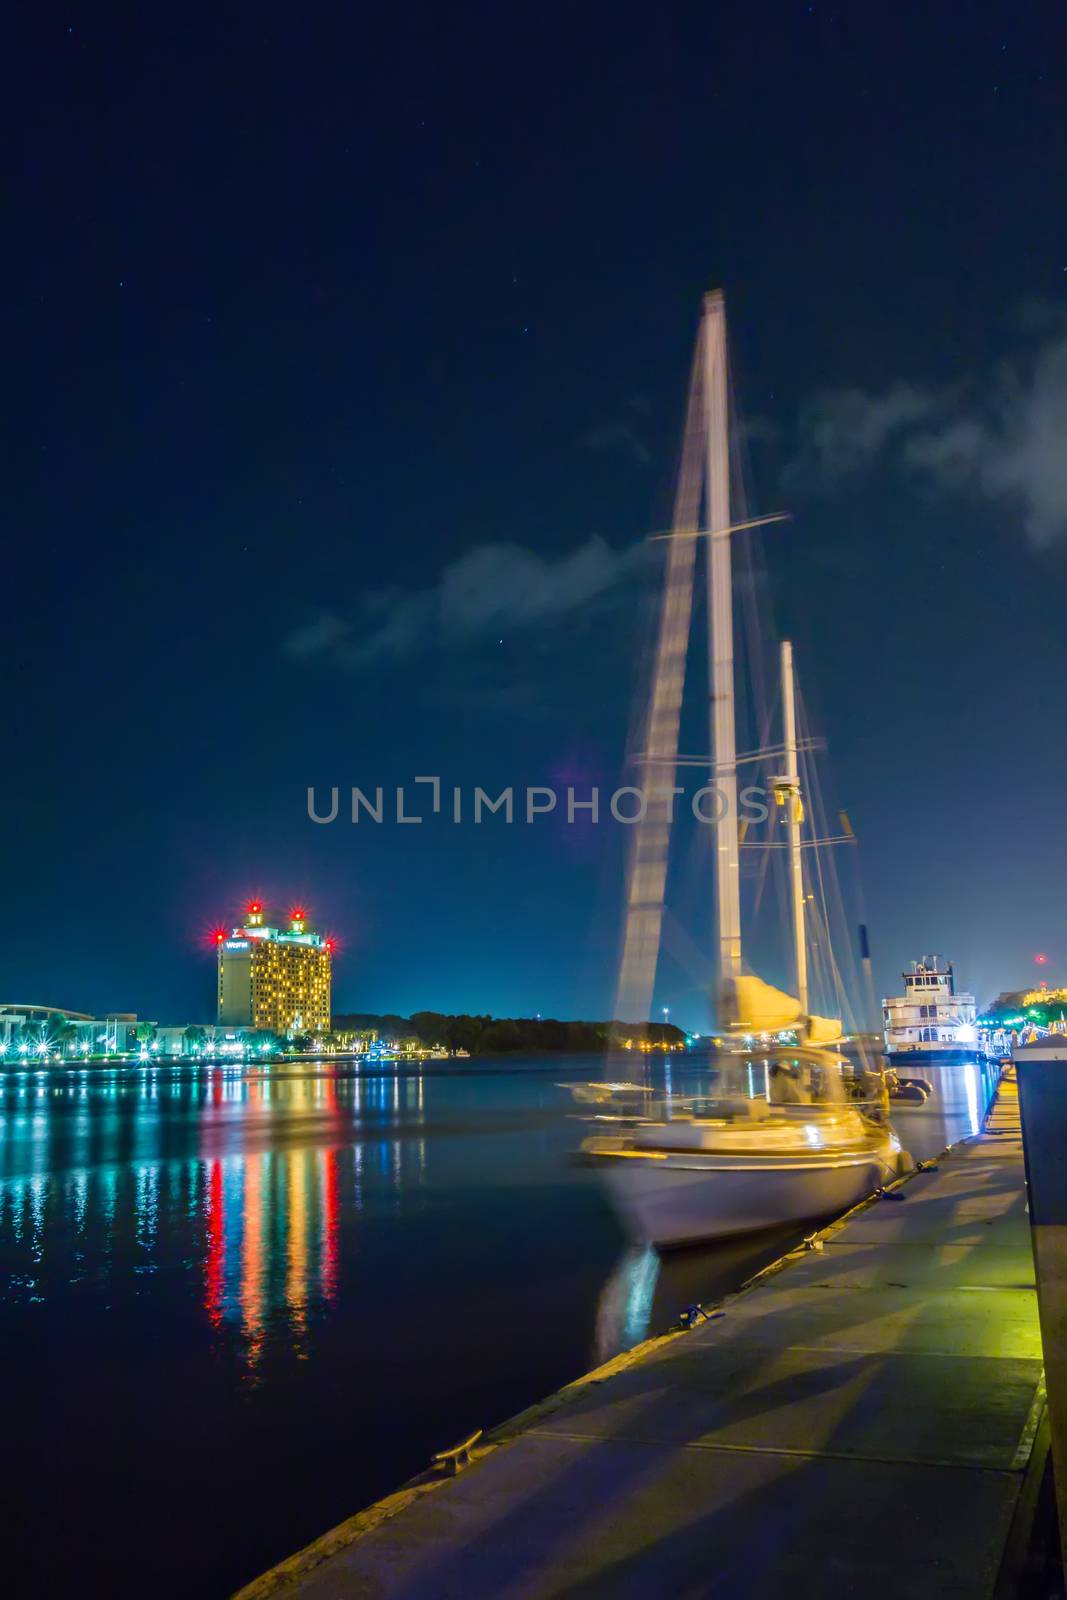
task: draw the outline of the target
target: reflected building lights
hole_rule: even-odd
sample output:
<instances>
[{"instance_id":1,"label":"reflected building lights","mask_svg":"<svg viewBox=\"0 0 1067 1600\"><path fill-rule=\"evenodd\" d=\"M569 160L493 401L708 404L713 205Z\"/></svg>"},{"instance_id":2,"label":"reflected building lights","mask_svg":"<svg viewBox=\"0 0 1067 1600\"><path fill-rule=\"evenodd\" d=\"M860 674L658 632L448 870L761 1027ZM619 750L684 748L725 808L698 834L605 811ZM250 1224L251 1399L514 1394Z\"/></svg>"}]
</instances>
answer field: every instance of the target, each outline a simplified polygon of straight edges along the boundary
<instances>
[{"instance_id":1,"label":"reflected building lights","mask_svg":"<svg viewBox=\"0 0 1067 1600\"><path fill-rule=\"evenodd\" d=\"M71 1206L74 1218L76 1231L80 1236L85 1230L89 1192L88 1173L84 1167L79 1167L70 1176Z\"/></svg>"},{"instance_id":2,"label":"reflected building lights","mask_svg":"<svg viewBox=\"0 0 1067 1600\"><path fill-rule=\"evenodd\" d=\"M155 1269L152 1253L155 1244L158 1222L159 1180L159 1168L156 1163L139 1165L135 1173L136 1211L135 1235L137 1244L146 1254L148 1260L138 1264L138 1271L151 1271Z\"/></svg>"},{"instance_id":3,"label":"reflected building lights","mask_svg":"<svg viewBox=\"0 0 1067 1600\"><path fill-rule=\"evenodd\" d=\"M225 1195L221 1160L216 1158L209 1164L205 1269L205 1305L209 1319L217 1328L222 1322L225 1275Z\"/></svg>"},{"instance_id":4,"label":"reflected building lights","mask_svg":"<svg viewBox=\"0 0 1067 1600\"><path fill-rule=\"evenodd\" d=\"M263 1340L265 1295L263 1241L264 1164L270 1157L257 1153L245 1156L240 1163L244 1178L243 1233L241 1252L240 1307L249 1363L254 1366L259 1356Z\"/></svg>"},{"instance_id":5,"label":"reflected building lights","mask_svg":"<svg viewBox=\"0 0 1067 1600\"><path fill-rule=\"evenodd\" d=\"M189 1073L154 1068L72 1074L70 1080L37 1082L35 1072L0 1084L0 1222L8 1253L9 1293L20 1298L51 1298L75 1283L92 1283L104 1303L117 1304L125 1290L138 1295L173 1293L179 1278L166 1267L192 1268L195 1300L205 1324L234 1343L247 1369L262 1369L266 1348L306 1342L309 1331L341 1295L346 1246L350 1250L371 1188L397 1210L407 1189L423 1184L427 1167L426 1088L422 1074L365 1077L303 1071L250 1074L240 1066ZM182 1144L192 1123L194 1145Z\"/></svg>"},{"instance_id":6,"label":"reflected building lights","mask_svg":"<svg viewBox=\"0 0 1067 1600\"><path fill-rule=\"evenodd\" d=\"M25 1184L16 1181L5 1184L10 1214L10 1222L11 1232L15 1242L21 1244L23 1237L23 1212L25 1200Z\"/></svg>"},{"instance_id":7,"label":"reflected building lights","mask_svg":"<svg viewBox=\"0 0 1067 1600\"><path fill-rule=\"evenodd\" d=\"M320 1281L323 1300L329 1305L337 1295L339 1262L339 1220L340 1216L338 1151L332 1149L317 1152L320 1183L321 1238L320 1255Z\"/></svg>"},{"instance_id":8,"label":"reflected building lights","mask_svg":"<svg viewBox=\"0 0 1067 1600\"><path fill-rule=\"evenodd\" d=\"M248 1152L209 1162L205 1305L211 1320L217 1327L228 1321L240 1324L250 1365L257 1363L275 1311L282 1308L291 1337L299 1338L306 1332L315 1303L328 1304L336 1295L340 1269L341 1155L337 1150L304 1148L279 1154ZM284 1101L287 1109L330 1102L335 1092L334 1084L296 1080L275 1088L275 1104ZM260 1099L250 1093L247 1104Z\"/></svg>"},{"instance_id":9,"label":"reflected building lights","mask_svg":"<svg viewBox=\"0 0 1067 1600\"><path fill-rule=\"evenodd\" d=\"M29 1188L30 1218L32 1233L32 1247L36 1259L40 1259L44 1230L45 1208L49 1185L49 1181L44 1174L36 1174L30 1179Z\"/></svg>"},{"instance_id":10,"label":"reflected building lights","mask_svg":"<svg viewBox=\"0 0 1067 1600\"><path fill-rule=\"evenodd\" d=\"M308 1242L309 1174L310 1151L292 1152L285 1160L288 1171L287 1196L287 1224L288 1234L286 1298L297 1332L305 1332L308 1291Z\"/></svg>"},{"instance_id":11,"label":"reflected building lights","mask_svg":"<svg viewBox=\"0 0 1067 1600\"><path fill-rule=\"evenodd\" d=\"M353 1204L357 1212L363 1210L363 1181L364 1147L361 1140L352 1147Z\"/></svg>"}]
</instances>

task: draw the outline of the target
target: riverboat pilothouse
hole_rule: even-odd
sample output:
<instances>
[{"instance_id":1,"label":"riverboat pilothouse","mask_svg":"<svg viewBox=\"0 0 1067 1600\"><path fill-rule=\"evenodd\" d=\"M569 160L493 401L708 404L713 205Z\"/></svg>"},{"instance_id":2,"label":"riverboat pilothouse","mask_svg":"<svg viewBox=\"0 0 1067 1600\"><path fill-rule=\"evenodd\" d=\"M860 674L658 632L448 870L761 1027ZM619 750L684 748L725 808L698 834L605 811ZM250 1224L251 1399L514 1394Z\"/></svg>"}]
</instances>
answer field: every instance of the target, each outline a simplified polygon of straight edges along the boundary
<instances>
[{"instance_id":1,"label":"riverboat pilothouse","mask_svg":"<svg viewBox=\"0 0 1067 1600\"><path fill-rule=\"evenodd\" d=\"M904 995L883 999L883 1016L887 1059L892 1063L923 1061L929 1063L973 1060L984 1052L976 1024L976 1004L973 994L956 991L953 967L940 956L926 954L903 973Z\"/></svg>"}]
</instances>

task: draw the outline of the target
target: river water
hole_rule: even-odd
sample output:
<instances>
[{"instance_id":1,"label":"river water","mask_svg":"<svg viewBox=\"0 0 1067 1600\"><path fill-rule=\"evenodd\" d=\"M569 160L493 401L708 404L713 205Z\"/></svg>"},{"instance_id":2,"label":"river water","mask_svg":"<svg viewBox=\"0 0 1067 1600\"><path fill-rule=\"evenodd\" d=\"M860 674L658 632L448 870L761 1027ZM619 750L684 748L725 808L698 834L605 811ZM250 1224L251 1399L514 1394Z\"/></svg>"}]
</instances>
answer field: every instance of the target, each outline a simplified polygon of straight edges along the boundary
<instances>
[{"instance_id":1,"label":"river water","mask_svg":"<svg viewBox=\"0 0 1067 1600\"><path fill-rule=\"evenodd\" d=\"M427 1063L422 1071L359 1073L327 1063L245 1068L124 1067L0 1073L0 1332L5 1392L0 1504L7 1575L21 1574L13 1592L68 1593L86 1582L110 1595L221 1596L425 1466L433 1451L500 1421L597 1363L670 1324L685 1305L728 1291L794 1240L786 1230L664 1258L627 1244L592 1172L567 1160L583 1133L564 1082L598 1075L590 1058ZM897 1116L902 1142L919 1159L978 1127L986 1089L975 1067L939 1068L940 1098ZM672 1068L676 1091L694 1092L707 1083L699 1068Z\"/></svg>"}]
</instances>

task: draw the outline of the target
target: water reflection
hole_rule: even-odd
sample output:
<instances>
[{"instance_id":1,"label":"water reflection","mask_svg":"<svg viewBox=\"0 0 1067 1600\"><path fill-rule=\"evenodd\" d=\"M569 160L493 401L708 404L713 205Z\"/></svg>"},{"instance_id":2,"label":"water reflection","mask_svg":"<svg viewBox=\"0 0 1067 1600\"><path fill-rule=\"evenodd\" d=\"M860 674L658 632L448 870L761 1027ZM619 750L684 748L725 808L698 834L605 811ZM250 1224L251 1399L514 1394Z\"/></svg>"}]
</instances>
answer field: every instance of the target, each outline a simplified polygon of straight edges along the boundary
<instances>
[{"instance_id":1,"label":"water reflection","mask_svg":"<svg viewBox=\"0 0 1067 1600\"><path fill-rule=\"evenodd\" d=\"M975 1063L967 1062L964 1067L964 1076L967 1105L969 1132L973 1134L978 1132L980 1127L980 1118L978 1100L978 1087L977 1068Z\"/></svg>"},{"instance_id":2,"label":"water reflection","mask_svg":"<svg viewBox=\"0 0 1067 1600\"><path fill-rule=\"evenodd\" d=\"M25 1072L0 1079L0 1238L4 1243L5 1300L41 1301L83 1281L89 1270L99 1293L109 1296L113 1281L147 1280L176 1263L202 1277L201 1305L208 1327L238 1336L246 1372L254 1374L269 1341L299 1351L312 1320L330 1309L341 1290L342 1215L356 1228L366 1201L365 1162L370 1156L377 1199L415 1195L426 1179L425 1100L421 1076L362 1079L322 1071L135 1068L88 1075L75 1069L28 1082Z\"/></svg>"},{"instance_id":3,"label":"water reflection","mask_svg":"<svg viewBox=\"0 0 1067 1600\"><path fill-rule=\"evenodd\" d=\"M597 1308L596 1353L598 1362L604 1362L620 1351L628 1350L647 1337L661 1263L660 1257L650 1245L633 1247L625 1252L615 1270L606 1282Z\"/></svg>"}]
</instances>

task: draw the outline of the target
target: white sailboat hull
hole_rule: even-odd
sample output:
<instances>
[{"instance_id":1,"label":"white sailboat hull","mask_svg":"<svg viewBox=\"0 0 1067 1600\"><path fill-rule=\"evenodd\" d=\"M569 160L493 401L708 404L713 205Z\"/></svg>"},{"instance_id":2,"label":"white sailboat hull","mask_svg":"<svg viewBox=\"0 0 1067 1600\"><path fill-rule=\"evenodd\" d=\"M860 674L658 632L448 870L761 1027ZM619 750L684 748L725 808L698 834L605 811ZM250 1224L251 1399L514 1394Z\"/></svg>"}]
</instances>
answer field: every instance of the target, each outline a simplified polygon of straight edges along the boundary
<instances>
[{"instance_id":1,"label":"white sailboat hull","mask_svg":"<svg viewBox=\"0 0 1067 1600\"><path fill-rule=\"evenodd\" d=\"M679 1246L842 1213L897 1175L899 1145L889 1136L864 1151L806 1163L752 1160L747 1162L711 1157L674 1157L647 1159L637 1154L593 1156L617 1210L631 1235L659 1246Z\"/></svg>"}]
</instances>

